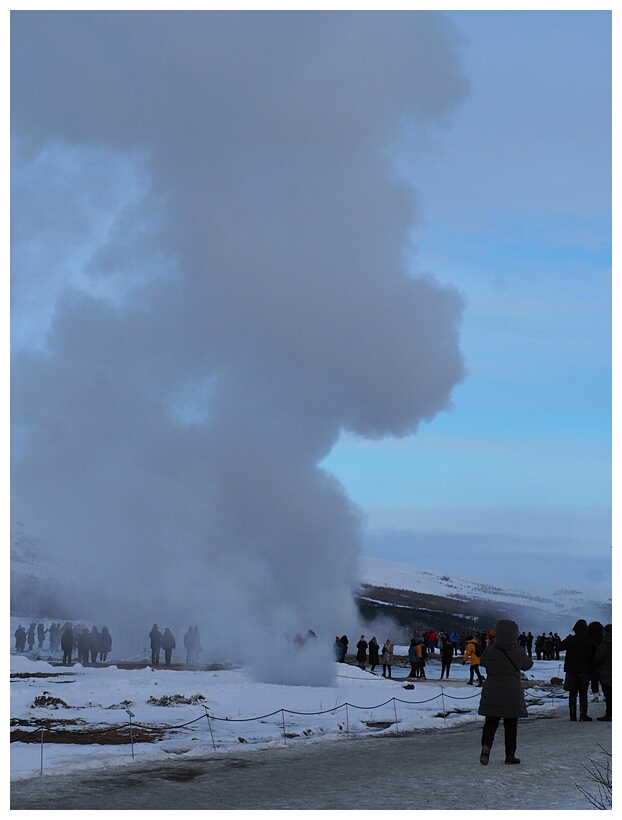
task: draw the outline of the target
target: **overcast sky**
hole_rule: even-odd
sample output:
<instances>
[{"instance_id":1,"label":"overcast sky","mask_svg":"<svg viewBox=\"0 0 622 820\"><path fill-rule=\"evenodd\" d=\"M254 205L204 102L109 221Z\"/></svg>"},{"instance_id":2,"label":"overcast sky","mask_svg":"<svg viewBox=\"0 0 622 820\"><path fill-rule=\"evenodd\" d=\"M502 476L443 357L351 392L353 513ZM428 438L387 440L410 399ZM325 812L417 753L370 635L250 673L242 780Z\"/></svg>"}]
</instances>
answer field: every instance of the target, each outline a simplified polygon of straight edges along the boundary
<instances>
[{"instance_id":1,"label":"overcast sky","mask_svg":"<svg viewBox=\"0 0 622 820\"><path fill-rule=\"evenodd\" d=\"M99 13L17 13L12 14L12 287L14 516L48 548L84 573L98 556L105 579L124 579L116 595L148 601L152 589L183 581L189 586L185 602L170 595L164 611L182 618L199 603L205 579L218 577L223 601L235 596L256 624L267 594L294 631L307 627L320 606L329 624L350 614L334 604L353 581L360 551L499 581L514 577L609 584L611 492L611 15L596 13Z\"/></svg>"}]
</instances>

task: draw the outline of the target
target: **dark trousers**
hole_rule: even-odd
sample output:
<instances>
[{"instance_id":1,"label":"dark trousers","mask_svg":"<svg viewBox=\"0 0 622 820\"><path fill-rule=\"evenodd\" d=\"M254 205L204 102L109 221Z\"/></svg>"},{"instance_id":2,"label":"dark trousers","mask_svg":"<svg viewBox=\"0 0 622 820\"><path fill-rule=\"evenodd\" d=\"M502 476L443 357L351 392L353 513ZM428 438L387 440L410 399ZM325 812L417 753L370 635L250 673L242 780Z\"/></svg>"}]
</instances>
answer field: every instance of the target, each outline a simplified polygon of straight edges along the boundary
<instances>
[{"instance_id":1,"label":"dark trousers","mask_svg":"<svg viewBox=\"0 0 622 820\"><path fill-rule=\"evenodd\" d=\"M602 683L601 685L606 705L606 716L611 717L612 715L612 686L608 686Z\"/></svg>"},{"instance_id":2,"label":"dark trousers","mask_svg":"<svg viewBox=\"0 0 622 820\"><path fill-rule=\"evenodd\" d=\"M480 671L480 667L479 663L477 664L471 664L470 669L469 681L472 683L475 675L477 674L478 682L482 682L483 678Z\"/></svg>"},{"instance_id":3,"label":"dark trousers","mask_svg":"<svg viewBox=\"0 0 622 820\"><path fill-rule=\"evenodd\" d=\"M411 668L410 677L415 678L419 676L419 664L417 663L411 663Z\"/></svg>"},{"instance_id":4,"label":"dark trousers","mask_svg":"<svg viewBox=\"0 0 622 820\"><path fill-rule=\"evenodd\" d=\"M441 680L446 672L447 679L449 677L449 673L451 664L451 661L447 661L443 660L442 661Z\"/></svg>"},{"instance_id":5,"label":"dark trousers","mask_svg":"<svg viewBox=\"0 0 622 820\"><path fill-rule=\"evenodd\" d=\"M504 726L505 754L507 758L515 756L517 741L517 732L518 718L503 718ZM482 746L486 746L490 749L492 747L497 729L501 720L499 717L486 717L482 734Z\"/></svg>"},{"instance_id":6,"label":"dark trousers","mask_svg":"<svg viewBox=\"0 0 622 820\"><path fill-rule=\"evenodd\" d=\"M391 678L391 665L387 664L383 664L383 676ZM386 675L387 669L388 671L388 675Z\"/></svg>"},{"instance_id":7,"label":"dark trousers","mask_svg":"<svg viewBox=\"0 0 622 820\"><path fill-rule=\"evenodd\" d=\"M160 649L152 649L152 665L159 665Z\"/></svg>"},{"instance_id":8,"label":"dark trousers","mask_svg":"<svg viewBox=\"0 0 622 820\"><path fill-rule=\"evenodd\" d=\"M576 676L578 685L578 688L569 691L569 706L571 718L576 718L577 696L579 700L580 716L587 716L588 708L588 692L590 684L590 676L587 674L581 674Z\"/></svg>"},{"instance_id":9,"label":"dark trousers","mask_svg":"<svg viewBox=\"0 0 622 820\"><path fill-rule=\"evenodd\" d=\"M172 648L170 649L166 649L164 650L165 654L165 665L170 665L171 661L172 652Z\"/></svg>"},{"instance_id":10,"label":"dark trousers","mask_svg":"<svg viewBox=\"0 0 622 820\"><path fill-rule=\"evenodd\" d=\"M69 650L63 650L63 663L71 663L72 659L72 651L71 649Z\"/></svg>"}]
</instances>

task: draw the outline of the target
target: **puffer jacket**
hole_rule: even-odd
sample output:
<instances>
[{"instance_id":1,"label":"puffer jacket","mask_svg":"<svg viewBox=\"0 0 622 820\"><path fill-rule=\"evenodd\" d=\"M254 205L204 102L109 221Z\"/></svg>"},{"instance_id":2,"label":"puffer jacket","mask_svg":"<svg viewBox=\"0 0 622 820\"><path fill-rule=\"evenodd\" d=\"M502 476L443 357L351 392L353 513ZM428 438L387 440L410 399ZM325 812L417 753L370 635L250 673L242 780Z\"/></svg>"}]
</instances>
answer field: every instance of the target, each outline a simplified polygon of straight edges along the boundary
<instances>
[{"instance_id":1,"label":"puffer jacket","mask_svg":"<svg viewBox=\"0 0 622 820\"><path fill-rule=\"evenodd\" d=\"M563 640L559 645L559 650L565 650L564 671L574 673L578 675L587 675L592 676L594 669L594 657L595 647L588 634L588 628L585 620L579 619L573 627L574 635L570 635Z\"/></svg>"},{"instance_id":2,"label":"puffer jacket","mask_svg":"<svg viewBox=\"0 0 622 820\"><path fill-rule=\"evenodd\" d=\"M392 644L390 640L387 640L383 646L381 657L381 664L392 665L394 660L393 649L394 645Z\"/></svg>"},{"instance_id":3,"label":"puffer jacket","mask_svg":"<svg viewBox=\"0 0 622 820\"><path fill-rule=\"evenodd\" d=\"M478 714L489 717L510 718L527 717L527 712L522 683L520 677L520 670L527 670L533 666L533 661L518 643L518 625L510 620L502 620L496 624L494 642L482 653L481 664L486 668L487 676L483 685Z\"/></svg>"},{"instance_id":4,"label":"puffer jacket","mask_svg":"<svg viewBox=\"0 0 622 820\"><path fill-rule=\"evenodd\" d=\"M480 658L478 654L479 651L479 647L475 639L472 639L467 642L466 650L463 659L465 661L470 660L471 665L476 665L480 664Z\"/></svg>"}]
</instances>

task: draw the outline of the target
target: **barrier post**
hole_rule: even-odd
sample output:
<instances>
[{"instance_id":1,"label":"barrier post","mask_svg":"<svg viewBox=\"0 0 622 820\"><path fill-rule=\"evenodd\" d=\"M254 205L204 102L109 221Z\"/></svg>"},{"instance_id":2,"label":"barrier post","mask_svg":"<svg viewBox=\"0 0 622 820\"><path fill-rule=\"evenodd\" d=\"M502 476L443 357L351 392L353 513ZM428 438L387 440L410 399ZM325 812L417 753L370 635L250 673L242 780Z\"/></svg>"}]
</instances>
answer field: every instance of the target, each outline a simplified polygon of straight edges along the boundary
<instances>
[{"instance_id":1,"label":"barrier post","mask_svg":"<svg viewBox=\"0 0 622 820\"><path fill-rule=\"evenodd\" d=\"M445 725L446 727L446 710L444 696L444 689L442 685L441 684L441 690L442 704L443 716Z\"/></svg>"},{"instance_id":2,"label":"barrier post","mask_svg":"<svg viewBox=\"0 0 622 820\"><path fill-rule=\"evenodd\" d=\"M349 732L349 718L348 705L347 701L345 705L346 715L346 725L347 735L349 738L350 733Z\"/></svg>"},{"instance_id":3,"label":"barrier post","mask_svg":"<svg viewBox=\"0 0 622 820\"><path fill-rule=\"evenodd\" d=\"M393 699L394 711L396 727L396 732L399 733L399 729L398 722L396 706L396 701L394 697Z\"/></svg>"},{"instance_id":4,"label":"barrier post","mask_svg":"<svg viewBox=\"0 0 622 820\"><path fill-rule=\"evenodd\" d=\"M44 733L44 729L45 728L41 727L41 739L40 760L40 777L43 773L43 753Z\"/></svg>"},{"instance_id":5,"label":"barrier post","mask_svg":"<svg viewBox=\"0 0 622 820\"><path fill-rule=\"evenodd\" d=\"M285 746L287 741L287 740L285 732L285 724L284 713L284 709L281 709L282 717L283 735L284 741Z\"/></svg>"},{"instance_id":6,"label":"barrier post","mask_svg":"<svg viewBox=\"0 0 622 820\"><path fill-rule=\"evenodd\" d=\"M125 710L129 716L130 720L130 737L131 745L132 757L134 760L134 747L133 734L132 717L135 715L129 710Z\"/></svg>"},{"instance_id":7,"label":"barrier post","mask_svg":"<svg viewBox=\"0 0 622 820\"><path fill-rule=\"evenodd\" d=\"M204 705L204 707L208 723L208 726L211 737L213 748L215 751L216 749L215 742L212 729L211 724L210 716L208 712L207 706Z\"/></svg>"}]
</instances>

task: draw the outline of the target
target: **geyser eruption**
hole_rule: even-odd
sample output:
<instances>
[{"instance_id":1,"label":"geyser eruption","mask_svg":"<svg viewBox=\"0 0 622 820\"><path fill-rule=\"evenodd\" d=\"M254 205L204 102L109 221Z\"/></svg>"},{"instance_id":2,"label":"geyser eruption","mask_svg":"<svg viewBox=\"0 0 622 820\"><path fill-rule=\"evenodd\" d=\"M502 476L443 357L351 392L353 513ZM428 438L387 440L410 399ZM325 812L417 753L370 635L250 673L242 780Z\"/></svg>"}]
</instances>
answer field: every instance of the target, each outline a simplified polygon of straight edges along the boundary
<instances>
[{"instance_id":1,"label":"geyser eruption","mask_svg":"<svg viewBox=\"0 0 622 820\"><path fill-rule=\"evenodd\" d=\"M335 479L318 467L345 429L367 437L405 436L448 405L451 388L465 375L456 337L462 309L458 293L427 276L411 277L404 261L417 203L388 160L405 127L443 118L465 94L446 20L434 13L12 12L12 122L15 153L13 238L15 349L13 365L13 514L83 581L97 619L124 613L138 624L200 625L204 645L253 662L258 674L291 681L299 654L284 651L294 634L313 628L324 648L313 661L313 681L301 660L299 682L329 681L333 635L355 621L352 598L360 546L360 515ZM52 317L37 345L32 343L33 287L46 298L35 315Z\"/></svg>"}]
</instances>

